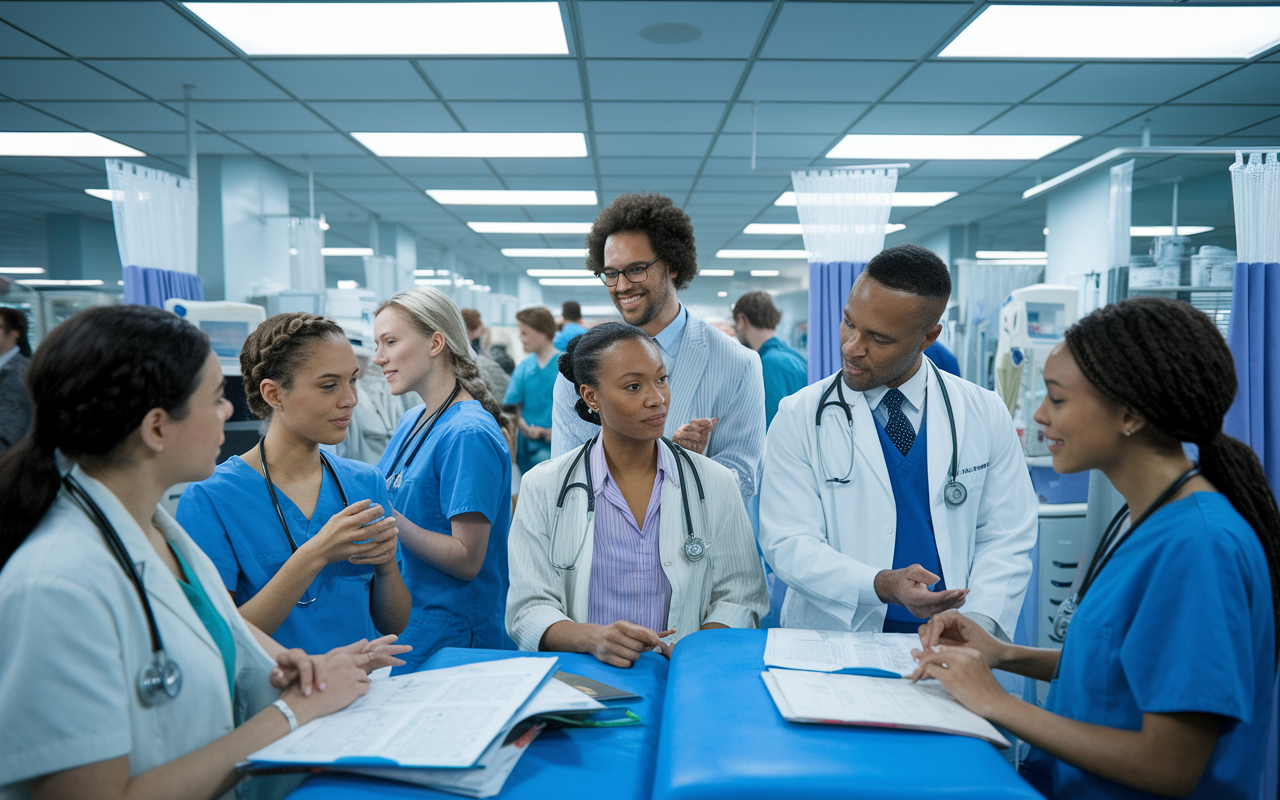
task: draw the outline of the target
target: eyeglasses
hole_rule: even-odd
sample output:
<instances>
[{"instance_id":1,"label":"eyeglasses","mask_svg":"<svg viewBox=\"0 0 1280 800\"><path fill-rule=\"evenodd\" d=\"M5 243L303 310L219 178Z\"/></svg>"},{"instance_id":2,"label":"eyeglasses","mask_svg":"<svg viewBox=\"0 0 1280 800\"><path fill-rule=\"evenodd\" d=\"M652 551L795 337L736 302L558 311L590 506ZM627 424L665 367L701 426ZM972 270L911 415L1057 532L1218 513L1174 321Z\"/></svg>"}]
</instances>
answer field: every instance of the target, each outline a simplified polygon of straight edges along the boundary
<instances>
[{"instance_id":1,"label":"eyeglasses","mask_svg":"<svg viewBox=\"0 0 1280 800\"><path fill-rule=\"evenodd\" d=\"M606 268L597 275L604 282L606 286L613 287L618 284L620 275L625 275L630 284L644 282L647 278L647 269L662 258L658 256L646 263L636 262L620 270Z\"/></svg>"}]
</instances>

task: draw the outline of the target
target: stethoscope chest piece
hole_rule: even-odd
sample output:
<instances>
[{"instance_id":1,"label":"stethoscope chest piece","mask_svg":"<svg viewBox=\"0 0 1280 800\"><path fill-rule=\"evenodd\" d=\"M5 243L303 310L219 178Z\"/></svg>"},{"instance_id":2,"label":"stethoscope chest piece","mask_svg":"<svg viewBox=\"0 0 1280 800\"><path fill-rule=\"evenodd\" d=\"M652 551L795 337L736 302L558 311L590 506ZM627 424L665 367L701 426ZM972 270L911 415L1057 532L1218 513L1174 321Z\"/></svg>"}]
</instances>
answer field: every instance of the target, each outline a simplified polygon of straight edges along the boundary
<instances>
[{"instance_id":1,"label":"stethoscope chest piece","mask_svg":"<svg viewBox=\"0 0 1280 800\"><path fill-rule=\"evenodd\" d=\"M958 507L966 501L967 497L967 489L963 484L956 480L950 480L944 487L944 499L947 505L952 508Z\"/></svg>"},{"instance_id":2,"label":"stethoscope chest piece","mask_svg":"<svg viewBox=\"0 0 1280 800\"><path fill-rule=\"evenodd\" d=\"M154 707L178 696L182 686L182 675L178 664L172 660L162 650L154 653L152 662L141 670L138 676L138 689L140 700L144 706Z\"/></svg>"},{"instance_id":3,"label":"stethoscope chest piece","mask_svg":"<svg viewBox=\"0 0 1280 800\"><path fill-rule=\"evenodd\" d=\"M684 546L684 552L687 559L692 562L700 560L705 554L705 543L700 537L691 537L686 539Z\"/></svg>"},{"instance_id":4,"label":"stethoscope chest piece","mask_svg":"<svg viewBox=\"0 0 1280 800\"><path fill-rule=\"evenodd\" d=\"M1057 643L1063 643L1074 614L1078 606L1078 594L1074 593L1060 604L1054 616L1050 638Z\"/></svg>"}]
</instances>

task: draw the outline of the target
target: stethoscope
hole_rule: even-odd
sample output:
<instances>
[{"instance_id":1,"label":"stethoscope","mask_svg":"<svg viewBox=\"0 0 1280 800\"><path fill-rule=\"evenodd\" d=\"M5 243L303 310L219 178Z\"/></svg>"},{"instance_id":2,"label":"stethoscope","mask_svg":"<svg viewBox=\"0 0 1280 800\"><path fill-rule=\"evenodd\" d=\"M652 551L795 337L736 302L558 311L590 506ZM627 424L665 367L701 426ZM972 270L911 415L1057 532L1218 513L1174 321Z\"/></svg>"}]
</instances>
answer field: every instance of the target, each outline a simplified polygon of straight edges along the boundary
<instances>
[{"instance_id":1,"label":"stethoscope","mask_svg":"<svg viewBox=\"0 0 1280 800\"><path fill-rule=\"evenodd\" d=\"M71 499L89 518L102 535L108 547L134 586L141 601L147 620L152 648L151 662L140 669L137 679L137 687L140 701L144 707L157 706L177 696L182 688L182 674L179 665L166 655L153 611L141 576L130 558L118 534L101 509L76 480L68 475L62 479Z\"/></svg>"},{"instance_id":2,"label":"stethoscope","mask_svg":"<svg viewBox=\"0 0 1280 800\"><path fill-rule=\"evenodd\" d=\"M275 487L271 479L264 448L265 437L260 439L257 448L265 481L280 523L291 548L291 553L297 553L298 545L292 536L278 499ZM320 455L323 466L329 473L335 482L341 497L344 509L350 505L340 480L334 468L321 450ZM313 596L308 599L301 599L296 603L300 606L305 606L315 602L317 596Z\"/></svg>"},{"instance_id":3,"label":"stethoscope","mask_svg":"<svg viewBox=\"0 0 1280 800\"><path fill-rule=\"evenodd\" d=\"M414 459L443 413L456 399L461 389L460 381L455 378L455 385L451 393L439 407L429 416L421 416L413 429L401 444L392 463L387 471L386 484L388 491L401 487L403 472L409 469ZM408 446L416 440L416 444L411 452L402 470L397 470ZM425 427L425 433L419 434Z\"/></svg>"},{"instance_id":4,"label":"stethoscope","mask_svg":"<svg viewBox=\"0 0 1280 800\"><path fill-rule=\"evenodd\" d=\"M551 533L548 555L549 562L556 570L573 570L586 542L587 533L592 530L595 504L593 480L588 452L597 441L598 436L588 441L579 451L567 470L558 495ZM587 495L587 516L583 537L573 558L568 564L558 564L554 556L559 523L566 495L574 488L582 488ZM683 553L689 562L698 562L705 554L705 541L695 535L684 472L681 458L688 462L696 485L704 524L706 520L705 495L697 468L687 452L668 438L662 436L662 441L668 446L675 458L681 491L683 511L686 523L686 537L683 547ZM572 482L572 477L579 462L583 463L585 474L585 482Z\"/></svg>"},{"instance_id":5,"label":"stethoscope","mask_svg":"<svg viewBox=\"0 0 1280 800\"><path fill-rule=\"evenodd\" d=\"M854 468L854 439L853 416L843 391L844 382L842 374L837 374L830 384L822 393L815 415L817 450L817 461L820 471L825 471L826 464L822 455L822 442L821 425L824 412L829 407L836 407L842 410L846 419L849 443L849 466L843 477L827 477L824 482L843 485L850 483ZM967 488L957 480L958 470L958 441L953 409L946 386L936 366L928 362L934 373L947 411L952 443L952 453L948 480L943 489L944 501L949 508L960 507L967 500ZM837 395L837 400L829 400L833 390Z\"/></svg>"},{"instance_id":6,"label":"stethoscope","mask_svg":"<svg viewBox=\"0 0 1280 800\"><path fill-rule=\"evenodd\" d=\"M1108 525L1098 545L1078 591L1063 601L1055 614L1050 639L1063 644L1069 626L1085 595L1118 548L1133 532L1157 510L1169 501L1189 480L1201 473L1198 466L1186 472L1165 490L1132 525L1121 534L1120 529L1129 512L1128 504L1123 505Z\"/></svg>"}]
</instances>

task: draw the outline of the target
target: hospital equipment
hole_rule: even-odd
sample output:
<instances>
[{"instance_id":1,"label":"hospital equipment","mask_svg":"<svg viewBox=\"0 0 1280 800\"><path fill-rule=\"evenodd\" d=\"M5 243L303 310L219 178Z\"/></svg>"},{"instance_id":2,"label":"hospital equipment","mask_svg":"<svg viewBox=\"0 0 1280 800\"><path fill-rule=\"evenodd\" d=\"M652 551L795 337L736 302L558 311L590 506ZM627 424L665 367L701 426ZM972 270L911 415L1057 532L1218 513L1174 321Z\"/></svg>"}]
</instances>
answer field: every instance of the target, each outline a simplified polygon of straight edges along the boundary
<instances>
[{"instance_id":1,"label":"hospital equipment","mask_svg":"<svg viewBox=\"0 0 1280 800\"><path fill-rule=\"evenodd\" d=\"M1030 457L1049 455L1042 428L1033 417L1045 394L1043 371L1045 361L1054 347L1063 341L1065 330L1077 320L1079 289L1075 286L1036 284L1011 291L1000 312L999 335L995 358L995 390L1004 402L1014 420L1025 454Z\"/></svg>"}]
</instances>

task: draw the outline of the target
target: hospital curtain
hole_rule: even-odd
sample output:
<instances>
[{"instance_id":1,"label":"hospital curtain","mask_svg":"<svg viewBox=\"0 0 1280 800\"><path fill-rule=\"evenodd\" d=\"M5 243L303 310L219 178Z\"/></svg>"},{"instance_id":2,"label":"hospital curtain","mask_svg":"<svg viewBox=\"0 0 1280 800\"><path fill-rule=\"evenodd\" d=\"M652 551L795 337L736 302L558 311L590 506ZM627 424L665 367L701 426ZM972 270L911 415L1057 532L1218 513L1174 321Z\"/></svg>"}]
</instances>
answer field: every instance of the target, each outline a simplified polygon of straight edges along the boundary
<instances>
[{"instance_id":1,"label":"hospital curtain","mask_svg":"<svg viewBox=\"0 0 1280 800\"><path fill-rule=\"evenodd\" d=\"M1230 170L1233 190L1238 259L1235 269L1228 341L1233 355L1239 386L1235 402L1224 420L1224 432L1249 444L1261 460L1273 492L1280 494L1280 163L1275 152L1250 154L1247 165L1239 152ZM1280 783L1278 715L1279 697L1273 700L1273 710L1263 775L1264 797L1276 797Z\"/></svg>"},{"instance_id":2,"label":"hospital curtain","mask_svg":"<svg viewBox=\"0 0 1280 800\"><path fill-rule=\"evenodd\" d=\"M124 271L125 294L127 302L163 307L164 300L173 297L195 300L203 298L202 283L197 274L197 195L195 183L188 179L128 162L110 159L106 163L118 247Z\"/></svg>"},{"instance_id":3,"label":"hospital curtain","mask_svg":"<svg viewBox=\"0 0 1280 800\"><path fill-rule=\"evenodd\" d=\"M792 180L809 266L808 375L811 383L839 370L839 328L844 306L853 283L867 262L882 249L897 178L897 169L792 172Z\"/></svg>"},{"instance_id":4,"label":"hospital curtain","mask_svg":"<svg viewBox=\"0 0 1280 800\"><path fill-rule=\"evenodd\" d=\"M299 291L324 291L326 285L323 254L324 236L320 218L289 218L289 222L291 278L291 289Z\"/></svg>"}]
</instances>

